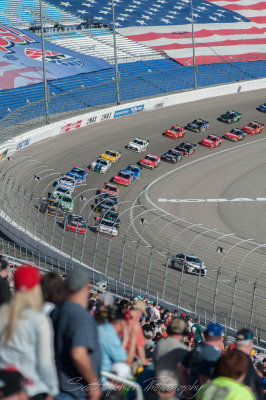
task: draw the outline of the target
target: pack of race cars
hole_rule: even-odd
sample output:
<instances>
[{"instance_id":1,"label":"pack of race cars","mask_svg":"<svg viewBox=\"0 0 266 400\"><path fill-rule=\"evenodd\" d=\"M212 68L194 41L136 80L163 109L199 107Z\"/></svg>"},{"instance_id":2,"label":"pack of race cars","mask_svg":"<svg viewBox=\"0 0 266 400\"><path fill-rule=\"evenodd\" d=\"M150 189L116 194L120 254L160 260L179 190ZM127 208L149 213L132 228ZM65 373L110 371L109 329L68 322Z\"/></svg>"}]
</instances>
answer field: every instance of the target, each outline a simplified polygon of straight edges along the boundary
<instances>
[{"instance_id":1,"label":"pack of race cars","mask_svg":"<svg viewBox=\"0 0 266 400\"><path fill-rule=\"evenodd\" d=\"M95 224L91 229L97 233L111 237L116 237L121 224L119 213L119 204L118 200L119 192L119 186L128 187L138 180L142 175L142 168L153 169L159 166L161 160L173 164L180 162L182 158L194 154L196 145L188 141L184 141L167 151L160 156L149 153L142 157L136 164L129 164L126 168L122 169L110 179L110 183L106 183L97 193L95 204L92 210L100 214L95 219ZM74 190L77 185L85 182L89 172L89 170L75 166L69 171L60 177L54 184L54 191L48 194L47 198L42 199L39 208L42 213L64 219L64 229L75 233L84 234L86 233L87 224L83 216L73 214L74 206L72 196ZM244 139L247 134L252 135L261 133L265 124L256 121L252 121L241 128L234 128L229 131L222 137L212 134L200 140L199 145L213 149L219 147L224 139L234 142L237 142ZM166 138L177 139L183 138L187 130L195 132L205 132L209 127L209 122L202 119L196 119L187 124L184 128L174 124L171 128L164 131L163 134ZM104 174L108 173L111 169L112 165L120 161L121 157L121 152L111 149L107 149L101 156L91 163L89 169L97 173ZM125 147L128 150L139 153L146 152L150 143L148 140L137 137L130 141ZM234 110L230 110L221 115L218 120L230 124L241 120L242 114ZM258 107L259 111L266 112L266 103Z\"/></svg>"}]
</instances>

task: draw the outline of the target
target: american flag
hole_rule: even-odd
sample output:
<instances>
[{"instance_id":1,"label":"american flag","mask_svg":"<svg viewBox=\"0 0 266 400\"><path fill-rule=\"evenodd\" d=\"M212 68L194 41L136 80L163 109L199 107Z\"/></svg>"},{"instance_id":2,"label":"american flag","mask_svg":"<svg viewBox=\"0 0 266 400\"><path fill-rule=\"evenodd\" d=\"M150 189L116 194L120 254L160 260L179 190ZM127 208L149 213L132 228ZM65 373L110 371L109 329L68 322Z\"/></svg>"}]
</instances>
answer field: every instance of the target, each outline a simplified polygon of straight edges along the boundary
<instances>
[{"instance_id":1,"label":"american flag","mask_svg":"<svg viewBox=\"0 0 266 400\"><path fill-rule=\"evenodd\" d=\"M193 0L193 14L195 37L195 44L196 64L203 64L240 61L266 60L266 1L254 0ZM193 65L192 50L191 13L191 0L148 0L114 0L115 10L116 30L120 33L135 41L157 50L163 51L170 57L184 65ZM112 13L111 0L73 0L67 1L49 0L53 3L83 17L106 24L112 25Z\"/></svg>"}]
</instances>

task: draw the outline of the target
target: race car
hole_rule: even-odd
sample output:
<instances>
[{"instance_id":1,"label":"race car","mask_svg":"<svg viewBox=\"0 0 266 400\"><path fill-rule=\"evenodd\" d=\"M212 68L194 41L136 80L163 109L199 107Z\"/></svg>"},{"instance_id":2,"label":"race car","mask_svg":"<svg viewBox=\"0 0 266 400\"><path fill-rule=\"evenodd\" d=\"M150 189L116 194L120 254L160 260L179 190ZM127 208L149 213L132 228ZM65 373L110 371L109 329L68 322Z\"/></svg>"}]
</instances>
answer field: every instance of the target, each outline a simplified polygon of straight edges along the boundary
<instances>
[{"instance_id":1,"label":"race car","mask_svg":"<svg viewBox=\"0 0 266 400\"><path fill-rule=\"evenodd\" d=\"M222 138L218 136L212 135L208 135L208 137L201 140L200 145L207 147L212 149L220 146L222 142Z\"/></svg>"},{"instance_id":2,"label":"race car","mask_svg":"<svg viewBox=\"0 0 266 400\"><path fill-rule=\"evenodd\" d=\"M101 173L105 174L106 173L110 170L111 166L112 165L110 161L104 159L99 157L99 158L96 159L96 161L92 162L91 166L90 164L90 169L95 172Z\"/></svg>"},{"instance_id":3,"label":"race car","mask_svg":"<svg viewBox=\"0 0 266 400\"><path fill-rule=\"evenodd\" d=\"M174 139L182 138L185 134L186 130L183 128L176 125L174 125L169 129L165 130L164 135L165 136Z\"/></svg>"},{"instance_id":4,"label":"race car","mask_svg":"<svg viewBox=\"0 0 266 400\"><path fill-rule=\"evenodd\" d=\"M189 156L193 154L194 154L196 145L197 144L193 144L188 142L182 142L181 144L175 147L175 150L177 150L184 156Z\"/></svg>"},{"instance_id":5,"label":"race car","mask_svg":"<svg viewBox=\"0 0 266 400\"><path fill-rule=\"evenodd\" d=\"M57 200L50 198L44 198L46 199L42 199L39 207L39 211L50 216L56 217L59 218L64 218L66 214L66 210L61 203Z\"/></svg>"},{"instance_id":6,"label":"race car","mask_svg":"<svg viewBox=\"0 0 266 400\"><path fill-rule=\"evenodd\" d=\"M243 140L246 135L246 132L243 130L238 128L234 128L229 132L226 133L224 137L226 139L235 142L242 140Z\"/></svg>"},{"instance_id":7,"label":"race car","mask_svg":"<svg viewBox=\"0 0 266 400\"><path fill-rule=\"evenodd\" d=\"M148 168L153 169L159 165L160 161L160 158L161 157L150 154L147 154L146 156L139 161L139 165Z\"/></svg>"},{"instance_id":8,"label":"race car","mask_svg":"<svg viewBox=\"0 0 266 400\"><path fill-rule=\"evenodd\" d=\"M86 224L83 217L79 215L69 214L65 219L64 228L65 230L81 234L85 234L86 230Z\"/></svg>"},{"instance_id":9,"label":"race car","mask_svg":"<svg viewBox=\"0 0 266 400\"><path fill-rule=\"evenodd\" d=\"M266 103L262 104L257 107L257 110L262 112L266 112Z\"/></svg>"},{"instance_id":10,"label":"race car","mask_svg":"<svg viewBox=\"0 0 266 400\"><path fill-rule=\"evenodd\" d=\"M100 219L103 219L108 220L114 222L117 229L119 229L121 225L121 221L119 217L119 215L117 211L107 210L103 210L100 216L96 217L96 221Z\"/></svg>"},{"instance_id":11,"label":"race car","mask_svg":"<svg viewBox=\"0 0 266 400\"><path fill-rule=\"evenodd\" d=\"M161 160L166 161L164 162L175 163L181 161L181 160L183 156L178 150L174 149L171 149L169 150L161 156Z\"/></svg>"},{"instance_id":12,"label":"race car","mask_svg":"<svg viewBox=\"0 0 266 400\"><path fill-rule=\"evenodd\" d=\"M117 184L128 187L132 182L133 180L133 175L130 173L122 170L118 172L118 174L113 177L112 181Z\"/></svg>"},{"instance_id":13,"label":"race car","mask_svg":"<svg viewBox=\"0 0 266 400\"><path fill-rule=\"evenodd\" d=\"M108 210L117 211L118 209L118 202L116 197L105 197L98 199L97 203L93 211L100 212Z\"/></svg>"},{"instance_id":14,"label":"race car","mask_svg":"<svg viewBox=\"0 0 266 400\"><path fill-rule=\"evenodd\" d=\"M251 122L243 127L242 129L248 133L248 134L253 135L260 133L261 133L264 127L264 124L254 121Z\"/></svg>"},{"instance_id":15,"label":"race car","mask_svg":"<svg viewBox=\"0 0 266 400\"><path fill-rule=\"evenodd\" d=\"M231 123L233 122L237 122L241 119L242 115L242 114L236 111L232 110L230 110L223 114L222 113L218 119L219 120L223 122Z\"/></svg>"},{"instance_id":16,"label":"race car","mask_svg":"<svg viewBox=\"0 0 266 400\"><path fill-rule=\"evenodd\" d=\"M58 194L56 200L58 200L61 205L62 203L63 208L69 212L72 212L74 207L73 201L71 197L66 195Z\"/></svg>"},{"instance_id":17,"label":"race car","mask_svg":"<svg viewBox=\"0 0 266 400\"><path fill-rule=\"evenodd\" d=\"M142 152L146 151L149 144L149 140L145 140L140 138L135 138L134 140L130 141L126 147L129 151L130 150L137 152Z\"/></svg>"},{"instance_id":18,"label":"race car","mask_svg":"<svg viewBox=\"0 0 266 400\"><path fill-rule=\"evenodd\" d=\"M108 193L114 196L118 196L119 192L119 188L117 186L107 183L105 183L105 184L101 190L100 189L100 194Z\"/></svg>"},{"instance_id":19,"label":"race car","mask_svg":"<svg viewBox=\"0 0 266 400\"><path fill-rule=\"evenodd\" d=\"M179 270L185 272L189 274L194 274L198 275L199 274L202 276L206 276L207 272L207 269L204 263L197 257L193 255L189 254L177 254L173 256L172 255L171 261L169 266L177 270Z\"/></svg>"},{"instance_id":20,"label":"race car","mask_svg":"<svg viewBox=\"0 0 266 400\"><path fill-rule=\"evenodd\" d=\"M67 175L62 175L58 180L54 182L54 187L56 188L60 186L68 189L72 192L74 189L76 185L76 180L74 178Z\"/></svg>"},{"instance_id":21,"label":"race car","mask_svg":"<svg viewBox=\"0 0 266 400\"><path fill-rule=\"evenodd\" d=\"M116 237L118 234L118 229L115 223L115 222L109 220L98 218L100 219L96 220L95 232L110 237Z\"/></svg>"},{"instance_id":22,"label":"race car","mask_svg":"<svg viewBox=\"0 0 266 400\"><path fill-rule=\"evenodd\" d=\"M102 158L111 162L112 163L119 161L119 160L121 156L121 152L119 152L111 150L107 149L109 150L107 150L101 155L101 159Z\"/></svg>"},{"instance_id":23,"label":"race car","mask_svg":"<svg viewBox=\"0 0 266 400\"><path fill-rule=\"evenodd\" d=\"M51 195L52 196L56 198L58 194L59 195L63 195L70 196L71 198L72 193L71 195L71 190L64 187L59 186L57 187L56 187L54 191Z\"/></svg>"},{"instance_id":24,"label":"race car","mask_svg":"<svg viewBox=\"0 0 266 400\"><path fill-rule=\"evenodd\" d=\"M206 121L201 119L197 119L187 124L186 128L192 131L197 132L205 131L209 126L209 122Z\"/></svg>"},{"instance_id":25,"label":"race car","mask_svg":"<svg viewBox=\"0 0 266 400\"><path fill-rule=\"evenodd\" d=\"M139 179L141 177L142 173L142 168L131 164L121 171L132 174L133 178L133 181L135 181Z\"/></svg>"},{"instance_id":26,"label":"race car","mask_svg":"<svg viewBox=\"0 0 266 400\"><path fill-rule=\"evenodd\" d=\"M76 181L78 183L83 183L88 175L88 171L87 169L83 169L76 166L74 167L65 175L73 177Z\"/></svg>"}]
</instances>

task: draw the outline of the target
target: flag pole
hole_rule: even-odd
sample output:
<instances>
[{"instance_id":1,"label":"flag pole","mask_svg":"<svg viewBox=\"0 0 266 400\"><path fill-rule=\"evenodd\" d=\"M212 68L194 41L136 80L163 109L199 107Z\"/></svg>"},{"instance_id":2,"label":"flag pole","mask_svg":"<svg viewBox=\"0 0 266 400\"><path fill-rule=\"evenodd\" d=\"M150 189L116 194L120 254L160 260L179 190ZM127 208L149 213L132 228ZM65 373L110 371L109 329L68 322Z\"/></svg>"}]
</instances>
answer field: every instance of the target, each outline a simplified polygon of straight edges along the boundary
<instances>
[{"instance_id":1,"label":"flag pole","mask_svg":"<svg viewBox=\"0 0 266 400\"><path fill-rule=\"evenodd\" d=\"M193 67L194 85L194 89L197 89L197 69L195 53L195 44L194 29L194 25L193 8L193 0L191 0L191 16L192 34L192 40L193 58Z\"/></svg>"},{"instance_id":2,"label":"flag pole","mask_svg":"<svg viewBox=\"0 0 266 400\"><path fill-rule=\"evenodd\" d=\"M45 50L44 43L44 33L43 24L42 5L42 0L40 0L40 12L41 32L41 38L42 50L43 70L44 87L45 97L45 115L46 125L50 124L49 123L49 94L47 85L46 70Z\"/></svg>"},{"instance_id":3,"label":"flag pole","mask_svg":"<svg viewBox=\"0 0 266 400\"><path fill-rule=\"evenodd\" d=\"M114 5L113 0L112 1L112 14L113 32L114 51L115 70L116 82L116 93L117 105L121 104L120 103L119 85L120 81L120 74L118 70L117 50L116 39L115 26L115 22Z\"/></svg>"}]
</instances>

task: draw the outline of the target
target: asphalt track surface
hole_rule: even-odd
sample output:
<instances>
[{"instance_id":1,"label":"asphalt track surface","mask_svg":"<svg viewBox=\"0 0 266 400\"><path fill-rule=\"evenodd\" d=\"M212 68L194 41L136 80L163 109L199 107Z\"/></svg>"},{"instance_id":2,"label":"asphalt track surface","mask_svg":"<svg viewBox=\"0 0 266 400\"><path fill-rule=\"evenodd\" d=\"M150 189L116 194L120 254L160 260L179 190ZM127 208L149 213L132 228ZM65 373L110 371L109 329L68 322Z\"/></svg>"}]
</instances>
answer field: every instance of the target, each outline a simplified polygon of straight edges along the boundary
<instances>
[{"instance_id":1,"label":"asphalt track surface","mask_svg":"<svg viewBox=\"0 0 266 400\"><path fill-rule=\"evenodd\" d=\"M221 317L228 318L233 308L233 318L249 324L252 307L255 312L251 323L262 329L266 321L266 313L264 288L266 283L266 249L262 245L266 242L265 209L266 187L265 180L266 158L266 129L260 135L248 136L243 141L236 143L223 140L220 148L212 150L197 145L195 154L174 165L162 162L154 171L144 169L141 179L128 188L120 188L119 206L122 223L118 238L112 239L97 235L88 227L86 236L64 231L62 221L42 214L38 210L39 200L51 191L54 180L74 166L87 167L107 148L123 152L121 159L105 176L90 171L86 183L78 186L74 192L75 213L81 213L88 222L89 227L93 227L96 214L92 210L97 190L121 169L140 160L141 154L128 151L124 147L130 140L137 136L150 140L148 152L159 155L183 141L167 139L161 133L173 124L184 126L195 118L203 118L211 123L206 133L193 133L187 130L184 140L198 144L202 137L210 133L222 136L233 127L240 127L253 120L266 123L266 115L256 110L257 106L265 101L265 90L254 92L240 93L141 113L96 124L49 139L16 153L11 162L5 161L1 164L2 179L1 186L6 189L0 200L2 209L11 217L30 232L78 260L110 276L148 291L183 307L207 311L210 316L215 302L215 310ZM181 251L188 251L203 258L208 268L207 278L184 274L168 267L169 256ZM230 125L217 121L217 117L228 109L235 109L244 115L239 123ZM224 248L224 253L216 252L217 246ZM35 173L41 177L40 181L33 180ZM212 199L225 199L221 203ZM144 224L139 223L144 217ZM217 295L214 303L215 291Z\"/></svg>"}]
</instances>

